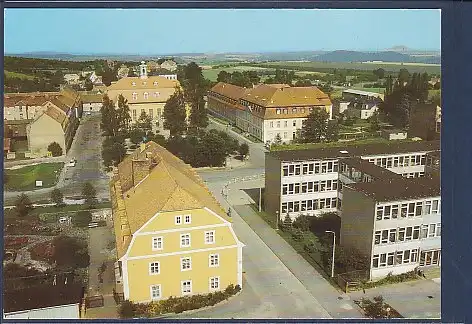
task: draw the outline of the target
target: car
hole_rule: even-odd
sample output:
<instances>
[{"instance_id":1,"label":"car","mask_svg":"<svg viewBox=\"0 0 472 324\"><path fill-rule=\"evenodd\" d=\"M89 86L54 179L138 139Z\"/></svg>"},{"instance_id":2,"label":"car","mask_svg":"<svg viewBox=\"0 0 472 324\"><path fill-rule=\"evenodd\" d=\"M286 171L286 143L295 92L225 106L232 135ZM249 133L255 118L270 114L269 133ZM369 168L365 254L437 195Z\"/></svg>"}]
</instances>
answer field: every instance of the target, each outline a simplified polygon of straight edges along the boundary
<instances>
[{"instance_id":1,"label":"car","mask_svg":"<svg viewBox=\"0 0 472 324\"><path fill-rule=\"evenodd\" d=\"M90 224L89 222L88 228L94 228L98 227L98 223L96 222L91 222Z\"/></svg>"},{"instance_id":2,"label":"car","mask_svg":"<svg viewBox=\"0 0 472 324\"><path fill-rule=\"evenodd\" d=\"M90 116L91 114L91 112L87 112L86 115Z\"/></svg>"},{"instance_id":3,"label":"car","mask_svg":"<svg viewBox=\"0 0 472 324\"><path fill-rule=\"evenodd\" d=\"M76 163L76 161L75 160L71 160L67 165L69 167L75 167Z\"/></svg>"}]
</instances>

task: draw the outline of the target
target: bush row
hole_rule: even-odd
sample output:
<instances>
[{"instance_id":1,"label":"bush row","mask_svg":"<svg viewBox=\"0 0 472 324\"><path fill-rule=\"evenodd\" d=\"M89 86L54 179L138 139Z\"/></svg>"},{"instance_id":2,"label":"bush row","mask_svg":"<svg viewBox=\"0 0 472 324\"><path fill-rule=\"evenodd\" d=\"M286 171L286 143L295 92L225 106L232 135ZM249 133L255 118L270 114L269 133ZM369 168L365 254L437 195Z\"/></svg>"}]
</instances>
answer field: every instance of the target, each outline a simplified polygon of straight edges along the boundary
<instances>
[{"instance_id":1,"label":"bush row","mask_svg":"<svg viewBox=\"0 0 472 324\"><path fill-rule=\"evenodd\" d=\"M235 286L231 284L223 291L218 291L204 295L200 294L191 296L177 297L170 297L167 299L158 301L154 301L146 304L140 303L134 303L129 301L125 301L119 305L119 314L121 318L131 318L142 317L151 318L170 313L181 313L188 310L197 309L208 306L212 306L238 293L242 288L238 285Z\"/></svg>"},{"instance_id":2,"label":"bush row","mask_svg":"<svg viewBox=\"0 0 472 324\"><path fill-rule=\"evenodd\" d=\"M399 283L412 280L418 279L418 277L417 270L413 270L408 272L397 275L392 275L391 271L386 277L381 279L377 281L369 282L364 283L363 288L366 289L372 288L383 285L390 284Z\"/></svg>"}]
</instances>

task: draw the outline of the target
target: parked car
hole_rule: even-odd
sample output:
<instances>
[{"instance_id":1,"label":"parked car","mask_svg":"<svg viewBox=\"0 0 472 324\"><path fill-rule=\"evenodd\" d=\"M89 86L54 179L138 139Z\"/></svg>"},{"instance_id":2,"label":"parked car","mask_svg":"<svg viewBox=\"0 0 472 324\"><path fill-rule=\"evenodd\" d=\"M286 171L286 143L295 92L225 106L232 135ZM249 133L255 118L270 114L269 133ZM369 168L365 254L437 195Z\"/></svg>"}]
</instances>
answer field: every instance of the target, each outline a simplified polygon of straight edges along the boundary
<instances>
[{"instance_id":1,"label":"parked car","mask_svg":"<svg viewBox=\"0 0 472 324\"><path fill-rule=\"evenodd\" d=\"M98 223L96 222L91 222L90 224L89 222L88 228L94 228L98 227Z\"/></svg>"},{"instance_id":2,"label":"parked car","mask_svg":"<svg viewBox=\"0 0 472 324\"><path fill-rule=\"evenodd\" d=\"M71 159L69 163L66 165L69 167L75 167L77 161L74 157L73 159Z\"/></svg>"}]
</instances>

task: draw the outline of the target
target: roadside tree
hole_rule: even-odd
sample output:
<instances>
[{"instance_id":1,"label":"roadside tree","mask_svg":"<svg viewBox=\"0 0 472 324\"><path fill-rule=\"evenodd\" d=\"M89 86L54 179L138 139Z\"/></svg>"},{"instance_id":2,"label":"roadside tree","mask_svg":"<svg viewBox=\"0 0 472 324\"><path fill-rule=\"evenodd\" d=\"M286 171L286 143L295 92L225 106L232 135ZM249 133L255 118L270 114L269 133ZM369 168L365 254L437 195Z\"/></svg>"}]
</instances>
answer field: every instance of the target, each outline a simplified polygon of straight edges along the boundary
<instances>
[{"instance_id":1,"label":"roadside tree","mask_svg":"<svg viewBox=\"0 0 472 324\"><path fill-rule=\"evenodd\" d=\"M184 96L182 92L179 88L176 88L175 92L167 101L164 107L164 113L163 111L164 119L164 128L170 131L170 136L173 137L182 135L185 131L187 127L186 120L185 122L186 116L185 103Z\"/></svg>"},{"instance_id":2,"label":"roadside tree","mask_svg":"<svg viewBox=\"0 0 472 324\"><path fill-rule=\"evenodd\" d=\"M22 193L22 194L18 196L15 202L15 210L16 214L20 217L26 217L32 209L33 209L32 204L29 198L26 194Z\"/></svg>"},{"instance_id":3,"label":"roadside tree","mask_svg":"<svg viewBox=\"0 0 472 324\"><path fill-rule=\"evenodd\" d=\"M53 157L62 156L63 152L63 150L60 145L56 142L53 142L48 145L47 150L51 153Z\"/></svg>"},{"instance_id":4,"label":"roadside tree","mask_svg":"<svg viewBox=\"0 0 472 324\"><path fill-rule=\"evenodd\" d=\"M249 147L247 143L242 143L239 147L239 153L244 160L249 153Z\"/></svg>"},{"instance_id":5,"label":"roadside tree","mask_svg":"<svg viewBox=\"0 0 472 324\"><path fill-rule=\"evenodd\" d=\"M56 204L56 206L60 206L64 204L63 195L63 193L57 188L55 188L51 193L51 198L52 202Z\"/></svg>"},{"instance_id":6,"label":"roadside tree","mask_svg":"<svg viewBox=\"0 0 472 324\"><path fill-rule=\"evenodd\" d=\"M96 190L90 182L86 182L83 186L82 191L82 196L84 197L87 204L92 205L96 203L96 197L97 195Z\"/></svg>"}]
</instances>

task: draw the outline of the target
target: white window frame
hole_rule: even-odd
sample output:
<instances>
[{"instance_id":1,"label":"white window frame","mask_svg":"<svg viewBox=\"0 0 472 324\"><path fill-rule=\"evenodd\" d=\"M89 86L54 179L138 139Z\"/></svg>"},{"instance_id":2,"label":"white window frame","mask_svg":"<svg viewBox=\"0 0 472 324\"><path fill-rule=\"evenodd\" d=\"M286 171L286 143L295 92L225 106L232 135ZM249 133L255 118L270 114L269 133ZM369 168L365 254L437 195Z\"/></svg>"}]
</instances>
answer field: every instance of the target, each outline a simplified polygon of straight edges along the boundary
<instances>
[{"instance_id":1,"label":"white window frame","mask_svg":"<svg viewBox=\"0 0 472 324\"><path fill-rule=\"evenodd\" d=\"M137 100L138 98L138 94L135 92L132 93L132 98L133 100Z\"/></svg>"},{"instance_id":2,"label":"white window frame","mask_svg":"<svg viewBox=\"0 0 472 324\"><path fill-rule=\"evenodd\" d=\"M150 262L149 265L149 275L156 275L160 274L160 262L158 261L154 261L156 262ZM155 264L157 264L157 272L153 272L153 269Z\"/></svg>"},{"instance_id":3,"label":"white window frame","mask_svg":"<svg viewBox=\"0 0 472 324\"><path fill-rule=\"evenodd\" d=\"M190 233L183 233L185 234L180 234L180 246L181 248L186 247L190 247L191 245L191 237ZM183 239L188 237L188 243L189 241L188 245L184 245L183 243Z\"/></svg>"},{"instance_id":4,"label":"white window frame","mask_svg":"<svg viewBox=\"0 0 472 324\"><path fill-rule=\"evenodd\" d=\"M180 265L181 271L188 271L192 270L192 261L191 257L181 257L180 260ZM184 262L185 261L187 261L188 259L188 262L185 262L186 263L188 263L189 268L184 268Z\"/></svg>"},{"instance_id":5,"label":"white window frame","mask_svg":"<svg viewBox=\"0 0 472 324\"><path fill-rule=\"evenodd\" d=\"M161 236L157 237L152 237L152 250L154 251L159 250L163 250L163 237ZM160 248L159 246L160 244Z\"/></svg>"},{"instance_id":6,"label":"white window frame","mask_svg":"<svg viewBox=\"0 0 472 324\"><path fill-rule=\"evenodd\" d=\"M150 292L151 300L160 300L162 297L162 288L161 284L157 284L155 285L151 285L150 288ZM158 287L159 295L158 297L154 297L153 292L153 288L156 288L154 287Z\"/></svg>"},{"instance_id":7,"label":"white window frame","mask_svg":"<svg viewBox=\"0 0 472 324\"><path fill-rule=\"evenodd\" d=\"M220 262L219 254L217 253L213 254L210 254L209 257L209 267L219 267L220 263L219 260ZM213 256L213 261L215 261L213 265L212 262L212 258Z\"/></svg>"},{"instance_id":8,"label":"white window frame","mask_svg":"<svg viewBox=\"0 0 472 324\"><path fill-rule=\"evenodd\" d=\"M179 215L175 216L175 225L181 225L182 223L182 215Z\"/></svg>"},{"instance_id":9,"label":"white window frame","mask_svg":"<svg viewBox=\"0 0 472 324\"><path fill-rule=\"evenodd\" d=\"M185 216L184 214L184 224L191 224L191 216L190 214L186 214ZM187 220L188 217L188 222Z\"/></svg>"},{"instance_id":10,"label":"white window frame","mask_svg":"<svg viewBox=\"0 0 472 324\"><path fill-rule=\"evenodd\" d=\"M220 290L221 286L220 281L220 276L215 276L217 277L210 277L209 280L209 291L215 291ZM212 282L217 283L217 287L212 287Z\"/></svg>"},{"instance_id":11,"label":"white window frame","mask_svg":"<svg viewBox=\"0 0 472 324\"><path fill-rule=\"evenodd\" d=\"M188 295L192 294L192 280L184 280L182 281L181 282L181 294L184 295ZM190 291L185 291L184 293L184 287L186 283L189 283L190 289Z\"/></svg>"},{"instance_id":12,"label":"white window frame","mask_svg":"<svg viewBox=\"0 0 472 324\"><path fill-rule=\"evenodd\" d=\"M205 244L215 244L216 240L215 235L215 230L211 230L213 231L205 231ZM210 237L214 238L213 239L212 241L209 241L206 239Z\"/></svg>"},{"instance_id":13,"label":"white window frame","mask_svg":"<svg viewBox=\"0 0 472 324\"><path fill-rule=\"evenodd\" d=\"M144 99L148 99L149 95L149 93L148 92L144 92L143 97L144 95Z\"/></svg>"}]
</instances>

